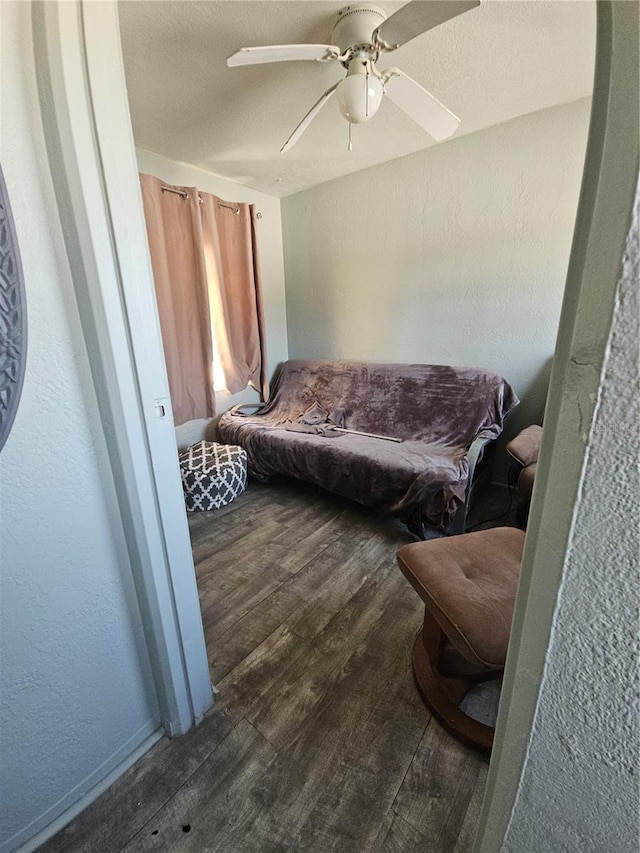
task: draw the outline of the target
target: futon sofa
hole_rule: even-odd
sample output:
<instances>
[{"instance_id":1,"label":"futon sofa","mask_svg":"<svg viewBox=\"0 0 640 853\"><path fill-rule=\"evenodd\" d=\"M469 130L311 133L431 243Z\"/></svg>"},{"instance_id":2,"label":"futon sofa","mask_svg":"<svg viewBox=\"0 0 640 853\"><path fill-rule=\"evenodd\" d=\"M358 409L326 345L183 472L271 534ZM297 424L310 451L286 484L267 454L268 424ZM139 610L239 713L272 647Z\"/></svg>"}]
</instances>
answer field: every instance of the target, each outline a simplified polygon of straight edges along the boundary
<instances>
[{"instance_id":1,"label":"futon sofa","mask_svg":"<svg viewBox=\"0 0 640 853\"><path fill-rule=\"evenodd\" d=\"M248 414L239 406L222 415L217 427L219 441L242 446L247 451L249 476L265 481L277 473L304 480L368 506L385 510L399 517L418 537L423 538L423 523L452 532L463 532L475 465L502 430L504 416L520 401L508 383L499 375L489 370L418 364L388 364L347 361L291 360L281 366L268 401L258 412Z\"/></svg>"}]
</instances>

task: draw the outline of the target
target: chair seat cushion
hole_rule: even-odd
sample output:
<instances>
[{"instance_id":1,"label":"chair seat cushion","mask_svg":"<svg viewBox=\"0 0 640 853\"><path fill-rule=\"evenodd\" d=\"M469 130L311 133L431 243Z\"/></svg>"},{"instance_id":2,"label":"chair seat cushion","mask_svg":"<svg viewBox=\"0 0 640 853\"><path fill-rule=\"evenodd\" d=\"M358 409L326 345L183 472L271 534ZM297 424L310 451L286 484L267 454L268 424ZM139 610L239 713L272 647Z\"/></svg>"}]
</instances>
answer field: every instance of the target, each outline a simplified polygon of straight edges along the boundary
<instances>
[{"instance_id":1,"label":"chair seat cushion","mask_svg":"<svg viewBox=\"0 0 640 853\"><path fill-rule=\"evenodd\" d=\"M216 442L201 441L180 453L179 462L187 511L210 510L219 508L229 503L245 490L247 482L247 454L243 449L237 446L221 444Z\"/></svg>"},{"instance_id":2,"label":"chair seat cushion","mask_svg":"<svg viewBox=\"0 0 640 853\"><path fill-rule=\"evenodd\" d=\"M454 647L471 663L492 668L504 667L519 576L525 533L519 529L503 527L403 546L398 552L397 557L399 566Z\"/></svg>"}]
</instances>

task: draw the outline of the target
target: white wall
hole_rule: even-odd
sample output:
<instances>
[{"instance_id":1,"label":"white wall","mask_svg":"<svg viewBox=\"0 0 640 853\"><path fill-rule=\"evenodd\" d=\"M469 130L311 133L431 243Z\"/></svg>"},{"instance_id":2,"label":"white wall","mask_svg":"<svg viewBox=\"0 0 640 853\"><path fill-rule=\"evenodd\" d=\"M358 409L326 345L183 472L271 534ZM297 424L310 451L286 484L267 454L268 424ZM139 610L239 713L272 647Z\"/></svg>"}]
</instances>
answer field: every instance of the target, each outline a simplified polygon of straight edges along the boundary
<instances>
[{"instance_id":1,"label":"white wall","mask_svg":"<svg viewBox=\"0 0 640 853\"><path fill-rule=\"evenodd\" d=\"M499 371L511 382L524 402L508 421L507 435L542 416L578 200L591 100L585 99L518 119L343 178L282 200L290 356L421 362L481 366Z\"/></svg>"},{"instance_id":2,"label":"white wall","mask_svg":"<svg viewBox=\"0 0 640 853\"><path fill-rule=\"evenodd\" d=\"M142 149L136 149L139 170L160 178L170 184L182 186L194 186L228 200L255 204L262 217L259 221L259 243L262 274L268 362L271 375L279 363L288 359L287 326L285 300L285 285L280 200L261 192L237 184L193 166L174 161ZM198 420L177 427L176 432L179 448L185 447L210 434L210 421ZM243 392L233 395L216 392L216 411L220 414L239 402L257 402L260 396L250 387Z\"/></svg>"},{"instance_id":3,"label":"white wall","mask_svg":"<svg viewBox=\"0 0 640 853\"><path fill-rule=\"evenodd\" d=\"M28 316L28 357L24 390L11 435L0 455L1 616L0 621L0 737L3 766L0 782L0 850L12 850L58 816L142 744L159 726L155 693L94 392L59 225L43 137L34 71L30 3L0 3L2 30L2 163L13 209L25 275Z\"/></svg>"},{"instance_id":4,"label":"white wall","mask_svg":"<svg viewBox=\"0 0 640 853\"><path fill-rule=\"evenodd\" d=\"M534 726L519 794L503 849L507 851L539 850L630 853L637 850L640 833L640 772L637 760L640 754L638 606L640 530L638 465L640 406L637 342L640 338L638 280L640 272L640 234L638 226L640 196L637 192L634 224L629 236L601 384L601 396L591 432L585 476L576 508L573 540L566 559L563 582Z\"/></svg>"},{"instance_id":5,"label":"white wall","mask_svg":"<svg viewBox=\"0 0 640 853\"><path fill-rule=\"evenodd\" d=\"M637 853L640 834L640 742L638 646L639 453L638 277L640 269L638 166L640 140L638 86L639 5L614 1L598 3L598 36L593 108L583 183L551 380L545 428L532 501L493 750L475 849L478 853L534 851Z\"/></svg>"}]
</instances>

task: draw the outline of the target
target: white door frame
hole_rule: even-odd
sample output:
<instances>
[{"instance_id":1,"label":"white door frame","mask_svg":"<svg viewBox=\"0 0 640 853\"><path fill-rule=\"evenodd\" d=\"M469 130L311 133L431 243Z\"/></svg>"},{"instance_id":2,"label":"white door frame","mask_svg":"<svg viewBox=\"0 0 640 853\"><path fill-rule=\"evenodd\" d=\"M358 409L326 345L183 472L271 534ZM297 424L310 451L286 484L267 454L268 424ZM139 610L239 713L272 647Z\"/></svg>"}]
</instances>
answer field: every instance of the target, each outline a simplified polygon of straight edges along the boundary
<instances>
[{"instance_id":1,"label":"white door frame","mask_svg":"<svg viewBox=\"0 0 640 853\"><path fill-rule=\"evenodd\" d=\"M191 547L182 494L174 429L144 222L121 52L116 2L42 2L33 3L34 41L40 97L50 164L81 320L103 424L157 691L162 725L170 735L183 733L199 720L212 703L212 691Z\"/></svg>"},{"instance_id":2,"label":"white door frame","mask_svg":"<svg viewBox=\"0 0 640 853\"><path fill-rule=\"evenodd\" d=\"M625 250L632 223L638 171L638 11L636 3L613 0L598 0L593 100L583 176L545 415L544 434L538 464L493 749L474 852L493 853L502 849L513 816L533 730L541 687L553 688L545 683L547 654L555 631L563 632L557 607L571 550L585 472L589 459L594 416L604 382L604 367Z\"/></svg>"},{"instance_id":3,"label":"white door frame","mask_svg":"<svg viewBox=\"0 0 640 853\"><path fill-rule=\"evenodd\" d=\"M38 0L34 16L34 35L52 171L85 334L120 499L165 722L169 732L185 731L211 703L209 677L191 553L182 503L166 377L146 241L123 70L115 0L93 3L88 0ZM573 503L581 484L600 377L597 364L604 354L618 267L626 230L628 180L633 178L633 152L638 140L630 144L620 99L630 96L622 76L629 75L628 60L617 78L614 55L629 33L623 3L600 0L595 95L586 164L549 395L544 438L535 488L498 723L477 848L488 853L499 850L516 797L534 718L573 521ZM583 370L580 360L584 345L591 346L592 370ZM612 217L610 201L621 193L624 200ZM166 418L156 417L157 406L165 406Z\"/></svg>"}]
</instances>

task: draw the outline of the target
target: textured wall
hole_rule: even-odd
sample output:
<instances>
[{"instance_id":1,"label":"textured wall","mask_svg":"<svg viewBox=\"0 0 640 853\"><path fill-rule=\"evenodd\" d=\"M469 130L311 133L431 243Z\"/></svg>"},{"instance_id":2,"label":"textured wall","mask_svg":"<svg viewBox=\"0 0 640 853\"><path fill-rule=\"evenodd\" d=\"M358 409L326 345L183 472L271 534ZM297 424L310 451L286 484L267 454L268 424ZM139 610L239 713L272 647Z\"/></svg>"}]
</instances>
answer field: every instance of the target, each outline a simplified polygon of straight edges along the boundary
<instances>
[{"instance_id":1,"label":"textured wall","mask_svg":"<svg viewBox=\"0 0 640 853\"><path fill-rule=\"evenodd\" d=\"M528 850L592 853L637 853L640 830L638 807L640 800L640 702L638 608L640 529L638 464L640 409L640 385L638 361L640 303L638 287L640 272L639 194L636 199L635 221L628 240L601 386L601 393L590 438L585 477L576 507L573 540L566 562L563 583L523 779L503 850L513 853Z\"/></svg>"},{"instance_id":2,"label":"textured wall","mask_svg":"<svg viewBox=\"0 0 640 853\"><path fill-rule=\"evenodd\" d=\"M549 366L553 351L575 218L589 117L588 98L517 119L315 188L282 200L290 357L356 358L365 360L418 361L490 367L506 375L524 402L510 420L509 433L540 417L544 404Z\"/></svg>"},{"instance_id":3,"label":"textured wall","mask_svg":"<svg viewBox=\"0 0 640 853\"><path fill-rule=\"evenodd\" d=\"M605 0L597 5L598 31L592 115L582 188L546 412L545 432L538 466L493 751L478 828L477 853L530 850L627 853L638 849L639 830L637 761L638 753L638 506L638 354L637 297L638 231L629 236L637 194L639 145L638 86L639 4Z\"/></svg>"},{"instance_id":4,"label":"textured wall","mask_svg":"<svg viewBox=\"0 0 640 853\"><path fill-rule=\"evenodd\" d=\"M255 204L262 216L259 225L259 241L262 273L268 361L271 374L279 363L288 358L282 230L280 200L261 192L234 183L202 170L141 149L136 149L139 171L154 175L171 184L182 186L194 186L228 200ZM199 420L180 425L176 430L179 448L185 447L201 439L211 431L207 420ZM254 402L259 400L259 394L250 388L232 396L222 392L216 393L216 410L220 414L239 402Z\"/></svg>"},{"instance_id":5,"label":"textured wall","mask_svg":"<svg viewBox=\"0 0 640 853\"><path fill-rule=\"evenodd\" d=\"M28 316L28 356L24 390L12 433L0 456L0 561L2 569L0 605L0 749L3 765L0 780L0 850L11 850L72 804L142 742L158 725L155 697L101 427L57 216L42 131L33 65L30 3L0 3L2 23L2 158L24 265Z\"/></svg>"}]
</instances>

